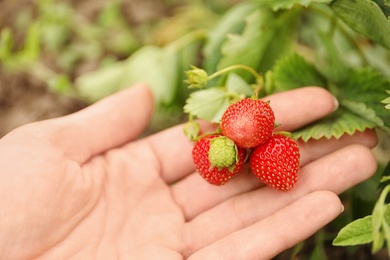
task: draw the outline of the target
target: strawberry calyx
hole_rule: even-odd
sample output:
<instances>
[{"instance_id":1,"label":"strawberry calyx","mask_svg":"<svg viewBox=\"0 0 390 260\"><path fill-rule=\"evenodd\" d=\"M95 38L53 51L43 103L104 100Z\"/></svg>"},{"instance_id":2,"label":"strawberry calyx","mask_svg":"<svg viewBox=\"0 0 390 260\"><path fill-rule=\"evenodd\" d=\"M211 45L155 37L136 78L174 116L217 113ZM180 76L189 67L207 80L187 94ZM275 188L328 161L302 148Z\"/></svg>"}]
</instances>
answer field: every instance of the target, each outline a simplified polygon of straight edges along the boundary
<instances>
[{"instance_id":1,"label":"strawberry calyx","mask_svg":"<svg viewBox=\"0 0 390 260\"><path fill-rule=\"evenodd\" d=\"M275 135L281 135L289 138L294 139L292 133L287 131L278 131L273 134Z\"/></svg>"},{"instance_id":2,"label":"strawberry calyx","mask_svg":"<svg viewBox=\"0 0 390 260\"><path fill-rule=\"evenodd\" d=\"M280 124L282 123L277 122L274 122L274 128L276 128L282 125Z\"/></svg>"}]
</instances>

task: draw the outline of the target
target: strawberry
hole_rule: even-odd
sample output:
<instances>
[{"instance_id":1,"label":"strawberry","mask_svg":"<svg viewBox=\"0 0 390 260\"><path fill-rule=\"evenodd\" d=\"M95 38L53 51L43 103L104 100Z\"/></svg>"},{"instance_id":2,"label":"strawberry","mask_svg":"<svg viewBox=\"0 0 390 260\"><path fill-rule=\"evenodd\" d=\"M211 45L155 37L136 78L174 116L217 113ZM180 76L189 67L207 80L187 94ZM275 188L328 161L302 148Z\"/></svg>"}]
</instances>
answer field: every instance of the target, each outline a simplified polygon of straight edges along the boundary
<instances>
[{"instance_id":1,"label":"strawberry","mask_svg":"<svg viewBox=\"0 0 390 260\"><path fill-rule=\"evenodd\" d=\"M275 119L273 111L267 102L262 101L249 98L245 98L229 106L224 113L221 120L221 129L223 135L233 140L238 146L246 148L255 147L263 143L270 138L274 129Z\"/></svg>"},{"instance_id":2,"label":"strawberry","mask_svg":"<svg viewBox=\"0 0 390 260\"><path fill-rule=\"evenodd\" d=\"M210 149L212 145L212 142L222 137L219 135L210 135L203 138L196 142L193 148L192 155L195 166L197 171L205 180L211 184L218 186L222 185L226 183L233 177L238 174L241 169L243 168L245 159L246 153L245 149L234 146L234 154L232 154L231 145L228 141L226 147L221 146L221 142L217 142L214 148L214 152L210 155ZM216 154L220 154L222 158L227 156L228 157L234 156L234 160L226 159L231 162L227 164L225 162L220 162L221 158L215 158ZM212 161L216 161L213 165Z\"/></svg>"},{"instance_id":3,"label":"strawberry","mask_svg":"<svg viewBox=\"0 0 390 260\"><path fill-rule=\"evenodd\" d=\"M292 138L279 134L275 134L265 143L254 148L250 156L249 162L251 170L256 176L266 184L282 191L287 191L294 187L297 181L298 175L300 154L298 145Z\"/></svg>"}]
</instances>

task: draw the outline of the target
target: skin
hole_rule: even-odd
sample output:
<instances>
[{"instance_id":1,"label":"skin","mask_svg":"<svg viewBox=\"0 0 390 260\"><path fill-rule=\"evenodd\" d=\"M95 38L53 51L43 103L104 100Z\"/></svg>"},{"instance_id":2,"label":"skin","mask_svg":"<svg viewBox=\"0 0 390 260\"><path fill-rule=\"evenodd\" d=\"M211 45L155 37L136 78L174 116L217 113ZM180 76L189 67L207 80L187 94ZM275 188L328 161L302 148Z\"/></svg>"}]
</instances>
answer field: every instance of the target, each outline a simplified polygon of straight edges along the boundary
<instances>
[{"instance_id":1,"label":"skin","mask_svg":"<svg viewBox=\"0 0 390 260\"><path fill-rule=\"evenodd\" d=\"M344 136L338 140L322 140L300 143L302 167L296 188L289 192L282 192L266 187L250 174L242 174L221 188L208 185L194 170L191 155L192 143L187 140L180 125L144 138L138 138L147 125L153 112L153 100L149 89L143 85L137 85L101 101L77 113L60 118L28 124L14 130L0 140L0 245L1 259L174 259L269 259L308 237L338 216L343 209L337 194L368 178L376 171L376 161L370 149L376 144L376 136L371 130L351 136ZM282 124L279 130L292 130L314 121L332 112L337 106L331 94L317 87L307 87L267 97L275 113L277 122ZM213 126L202 124L205 131Z\"/></svg>"}]
</instances>

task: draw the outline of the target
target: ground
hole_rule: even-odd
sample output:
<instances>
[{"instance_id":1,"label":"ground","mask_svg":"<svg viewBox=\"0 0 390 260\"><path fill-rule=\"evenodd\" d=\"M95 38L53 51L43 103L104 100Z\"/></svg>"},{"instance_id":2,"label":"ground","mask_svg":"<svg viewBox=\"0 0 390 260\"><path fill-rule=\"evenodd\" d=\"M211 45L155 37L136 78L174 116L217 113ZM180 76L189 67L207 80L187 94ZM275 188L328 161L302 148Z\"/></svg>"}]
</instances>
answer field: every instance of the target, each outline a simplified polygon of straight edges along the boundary
<instances>
[{"instance_id":1,"label":"ground","mask_svg":"<svg viewBox=\"0 0 390 260\"><path fill-rule=\"evenodd\" d=\"M34 82L34 80L23 74L19 75L7 75L0 71L0 123L0 136L4 135L13 129L21 125L31 122L65 115L76 111L86 106L84 102L76 99L64 96L60 96L47 90L46 86L40 82Z\"/></svg>"},{"instance_id":2,"label":"ground","mask_svg":"<svg viewBox=\"0 0 390 260\"><path fill-rule=\"evenodd\" d=\"M65 115L76 111L86 106L86 103L78 99L66 96L56 94L49 90L46 83L29 74L24 72L11 74L3 69L0 62L0 137L17 127L26 123ZM130 23L141 23L145 20L153 20L160 16L164 15L167 11L161 1L151 0L133 0L131 1L125 1L124 9L122 10ZM16 17L24 10L28 8L34 8L34 3L39 1L17 0L0 0L0 30L8 26L12 27L15 22ZM64 1L69 3L80 13L86 17L93 18L101 7L104 2L91 0L79 1ZM79 75L83 71L93 69L97 64L80 64L76 70ZM47 66L51 67L51 58L43 57ZM54 63L52 68L56 69Z\"/></svg>"}]
</instances>

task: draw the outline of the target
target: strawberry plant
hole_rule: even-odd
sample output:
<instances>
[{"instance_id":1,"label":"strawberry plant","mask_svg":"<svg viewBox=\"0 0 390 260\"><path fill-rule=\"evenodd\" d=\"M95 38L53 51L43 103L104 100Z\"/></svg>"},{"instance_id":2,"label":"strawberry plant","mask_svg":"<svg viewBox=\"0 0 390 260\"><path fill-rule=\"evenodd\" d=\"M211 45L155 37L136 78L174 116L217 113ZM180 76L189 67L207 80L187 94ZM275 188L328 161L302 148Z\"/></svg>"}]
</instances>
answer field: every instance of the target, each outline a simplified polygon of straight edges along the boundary
<instances>
[{"instance_id":1,"label":"strawberry plant","mask_svg":"<svg viewBox=\"0 0 390 260\"><path fill-rule=\"evenodd\" d=\"M348 200L351 205L366 205L365 210L351 209L344 225L373 211L373 239L358 240L337 238L333 245L353 245L374 242L375 252L384 246L389 234L384 198L389 188L382 189L385 195L380 196L380 180L385 164L389 161L386 145L389 141L390 131L389 91L390 87L390 25L387 17L390 13L389 1L355 0L247 0L216 14L219 18L205 24L206 17L192 22L203 26L188 31L181 37L168 42L163 46L146 46L139 49L124 62L83 76L76 81L76 86L82 96L95 100L138 81L144 81L150 84L157 98L158 112L170 107L180 108L184 106L184 112L191 117L186 131L193 140L199 136L193 118L200 118L219 124L228 106L244 98L261 97L277 92L313 85L325 88L337 98L340 104L339 109L327 117L292 133L293 138L305 141L324 138L336 138L368 129L377 129L385 156L378 156L379 171L373 178L343 194L343 199ZM221 171L218 167L204 168L197 166L198 170L209 176ZM226 134L228 138L237 141L222 122L220 134ZM230 179L232 172L225 166L223 183ZM208 155L202 154L203 166L210 162ZM354 228L367 225L369 220L353 224ZM318 236L318 249L325 240L324 236ZM98 80L99 75L107 75L106 81ZM292 171L290 182L294 182L296 173ZM255 163L253 158L254 171L260 173ZM236 147L254 145L238 143ZM295 168L295 159L290 159ZM196 158L195 164L201 160ZM209 149L203 148L202 153Z\"/></svg>"},{"instance_id":2,"label":"strawberry plant","mask_svg":"<svg viewBox=\"0 0 390 260\"><path fill-rule=\"evenodd\" d=\"M329 116L293 133L294 138L304 140L327 138L339 138L343 135L375 128L385 136L379 141L386 142L390 133L389 97L386 93L390 86L388 67L379 64L374 58L381 53L389 58L390 39L389 26L386 16L388 2L378 3L366 0L356 1L253 1L237 7L225 16L232 14L231 23L241 14L241 28L238 33L233 25L230 32L224 40L214 38L225 23L229 24L224 20L211 31L204 48L205 57L200 66L192 68L187 74L191 88L197 89L189 95L183 110L190 114L190 118L197 117L221 124L221 133L234 140L239 147L253 147L263 142L248 143L242 140L242 136L256 139L254 132L268 131L263 126L252 132L252 125L245 125L235 118L243 115L240 104L254 94L265 95L310 85L323 87L335 95L340 103L340 108ZM385 200L389 192L389 186L384 187L379 198L379 188L373 191L377 194L371 201L373 209L372 215L356 221L343 228L332 244L336 246L347 246L358 245L372 242L372 253L376 253L387 243L390 252L390 222L388 206ZM266 137L266 145L260 145L249 152L251 169L263 182L278 189L287 190L291 189L297 180L299 152L295 142L290 139L286 143L295 147L294 155L276 154L287 159L293 170L286 172L277 163L259 159L275 145L274 138ZM356 197L349 197L352 203L361 200L362 196L352 189ZM233 122L233 128L226 123L227 118ZM366 183L374 186L375 177ZM274 135L279 142L286 137ZM254 116L249 122L253 123L258 116ZM378 164L386 164L386 159ZM252 7L251 11L246 10L248 6ZM360 189L364 184L355 189Z\"/></svg>"},{"instance_id":3,"label":"strawberry plant","mask_svg":"<svg viewBox=\"0 0 390 260\"><path fill-rule=\"evenodd\" d=\"M253 90L251 98L246 97L238 88L229 91L230 97L228 105L222 115L207 117L209 106L203 102L205 106L200 108L205 114L199 114L197 108L197 101L193 101L191 96L187 101L187 105L183 108L189 114L190 118L183 132L192 140L201 140L196 142L192 154L197 171L208 182L215 185L223 185L234 176L238 174L243 165L248 163L252 172L264 183L278 190L287 191L293 188L297 182L298 176L300 154L297 143L291 138L287 132L274 132L275 128L279 126L275 121L274 113L269 103L256 98L262 86L261 76L247 66L234 66L226 68L210 76L203 70L193 66L191 70L186 72L188 78L185 82L189 84L189 88L204 88L210 79L236 69L244 69L249 71L258 78L257 84L248 85L245 90L249 93ZM220 123L217 132L199 134L199 126L193 121L194 117L210 120ZM219 135L210 141L206 149L200 149L200 144L204 145L209 136ZM248 155L245 159L241 160L239 151ZM188 105L193 103L194 107ZM198 93L194 92L192 96Z\"/></svg>"}]
</instances>

